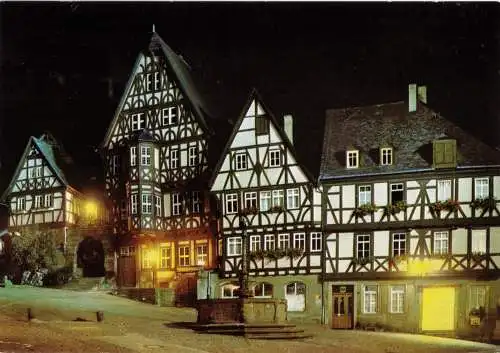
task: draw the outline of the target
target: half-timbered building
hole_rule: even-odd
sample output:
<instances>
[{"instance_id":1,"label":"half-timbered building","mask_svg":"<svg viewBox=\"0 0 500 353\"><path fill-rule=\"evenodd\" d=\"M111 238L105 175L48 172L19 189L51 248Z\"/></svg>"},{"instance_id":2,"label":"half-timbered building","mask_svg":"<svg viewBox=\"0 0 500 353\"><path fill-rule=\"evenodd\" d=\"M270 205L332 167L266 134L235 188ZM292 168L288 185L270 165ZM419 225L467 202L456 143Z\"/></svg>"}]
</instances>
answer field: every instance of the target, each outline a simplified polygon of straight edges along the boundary
<instances>
[{"instance_id":1,"label":"half-timbered building","mask_svg":"<svg viewBox=\"0 0 500 353\"><path fill-rule=\"evenodd\" d=\"M321 318L321 286L318 279L321 272L322 237L320 217L321 213L321 194L315 186L313 178L297 160L293 144L293 124L291 115L284 115L284 129L265 106L259 94L254 89L234 126L232 133L214 171L210 189L218 198L220 214L219 238L221 242L220 282L216 293L218 298L231 298L237 296L239 285L238 278L242 269L242 250L247 247L250 262L249 271L251 296L267 298L286 298L290 314L297 318Z\"/></svg>"},{"instance_id":2,"label":"half-timbered building","mask_svg":"<svg viewBox=\"0 0 500 353\"><path fill-rule=\"evenodd\" d=\"M326 322L334 328L352 328L378 325L413 332L432 332L445 331L458 333L471 330L479 323L478 317L492 310L496 313L500 289L500 153L466 132L427 106L426 88L411 84L407 101L362 107L328 110L326 116L320 178L323 195L324 262L323 262Z\"/></svg>"},{"instance_id":3,"label":"half-timbered building","mask_svg":"<svg viewBox=\"0 0 500 353\"><path fill-rule=\"evenodd\" d=\"M74 182L69 182L76 168L72 159L65 151L60 143L48 132L39 137L30 137L9 185L1 198L9 207L8 226L9 232L21 236L35 236L39 234L51 234L55 243L64 255L66 263L55 264L60 266L71 265L74 261L75 272L78 268L83 269L83 275L87 275L86 270L87 265L96 269L89 275L104 276L105 264L108 271L114 271L113 252L105 253L104 248L113 248L106 232L107 212L97 193L83 193L77 189ZM88 250L93 254L96 246L98 250L90 257L78 252L83 241L92 245ZM105 261L106 254L111 258ZM75 275L82 274L78 270Z\"/></svg>"},{"instance_id":4,"label":"half-timbered building","mask_svg":"<svg viewBox=\"0 0 500 353\"><path fill-rule=\"evenodd\" d=\"M207 121L207 110L192 80L189 67L182 57L178 55L153 31L149 44L138 56L115 114L110 124L102 146L105 168L106 192L112 207L114 231L120 239L120 282L122 286L154 287L175 286L182 300L195 299L196 287L196 275L200 269L210 269L216 266L215 220L211 212L207 181L207 141L211 134Z\"/></svg>"}]
</instances>

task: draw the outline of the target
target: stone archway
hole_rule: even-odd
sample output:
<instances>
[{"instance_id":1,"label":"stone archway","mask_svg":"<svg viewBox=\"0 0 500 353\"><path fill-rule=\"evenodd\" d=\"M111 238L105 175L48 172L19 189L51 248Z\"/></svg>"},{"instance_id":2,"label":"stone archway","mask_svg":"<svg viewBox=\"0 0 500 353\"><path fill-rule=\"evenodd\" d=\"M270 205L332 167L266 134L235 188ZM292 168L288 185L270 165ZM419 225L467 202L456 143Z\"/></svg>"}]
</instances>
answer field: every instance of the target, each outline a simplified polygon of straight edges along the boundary
<instances>
[{"instance_id":1,"label":"stone archway","mask_svg":"<svg viewBox=\"0 0 500 353\"><path fill-rule=\"evenodd\" d=\"M103 245L101 241L92 237L87 236L79 243L77 251L77 257L78 267L82 267L83 277L103 277L105 273L104 261L105 257Z\"/></svg>"}]
</instances>

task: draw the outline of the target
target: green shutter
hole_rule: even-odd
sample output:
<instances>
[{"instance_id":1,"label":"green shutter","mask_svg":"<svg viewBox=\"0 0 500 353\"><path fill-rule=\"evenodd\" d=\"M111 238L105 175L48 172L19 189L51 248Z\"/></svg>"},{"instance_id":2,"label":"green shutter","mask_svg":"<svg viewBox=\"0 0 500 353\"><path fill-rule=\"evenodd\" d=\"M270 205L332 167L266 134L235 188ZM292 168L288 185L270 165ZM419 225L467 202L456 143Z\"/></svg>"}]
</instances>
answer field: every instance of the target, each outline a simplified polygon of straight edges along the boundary
<instances>
[{"instance_id":1,"label":"green shutter","mask_svg":"<svg viewBox=\"0 0 500 353\"><path fill-rule=\"evenodd\" d=\"M456 167L456 140L448 139L450 140L441 140L433 142L433 164L434 168L451 168Z\"/></svg>"}]
</instances>

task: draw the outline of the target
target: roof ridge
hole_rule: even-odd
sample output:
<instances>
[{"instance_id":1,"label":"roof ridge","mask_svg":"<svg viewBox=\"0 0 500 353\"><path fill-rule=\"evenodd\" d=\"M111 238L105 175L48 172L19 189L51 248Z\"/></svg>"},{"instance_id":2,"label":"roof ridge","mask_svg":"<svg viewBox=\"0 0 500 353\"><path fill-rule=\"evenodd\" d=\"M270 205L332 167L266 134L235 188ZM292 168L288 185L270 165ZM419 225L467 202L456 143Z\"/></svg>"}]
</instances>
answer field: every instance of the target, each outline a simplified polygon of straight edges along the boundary
<instances>
[{"instance_id":1,"label":"roof ridge","mask_svg":"<svg viewBox=\"0 0 500 353\"><path fill-rule=\"evenodd\" d=\"M335 112L336 111L341 111L351 109L363 109L373 107L378 107L382 106L395 105L405 103L405 101L403 100L399 100L401 101L397 101L384 103L375 104L365 105L351 106L339 108L335 108L327 109L327 111Z\"/></svg>"}]
</instances>

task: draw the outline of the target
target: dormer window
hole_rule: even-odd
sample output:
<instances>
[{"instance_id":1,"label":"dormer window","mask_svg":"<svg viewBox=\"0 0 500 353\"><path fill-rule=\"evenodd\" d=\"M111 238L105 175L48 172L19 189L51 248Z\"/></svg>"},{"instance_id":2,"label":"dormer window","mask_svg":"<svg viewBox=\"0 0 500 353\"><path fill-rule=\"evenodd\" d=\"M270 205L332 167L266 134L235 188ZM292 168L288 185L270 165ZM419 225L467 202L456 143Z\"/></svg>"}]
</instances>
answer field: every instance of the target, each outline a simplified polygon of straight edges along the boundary
<instances>
[{"instance_id":1,"label":"dormer window","mask_svg":"<svg viewBox=\"0 0 500 353\"><path fill-rule=\"evenodd\" d=\"M359 151L357 150L351 150L346 152L346 164L347 168L358 168L359 164Z\"/></svg>"},{"instance_id":2,"label":"dormer window","mask_svg":"<svg viewBox=\"0 0 500 353\"><path fill-rule=\"evenodd\" d=\"M393 163L393 149L389 147L387 148L381 148L380 151L380 164L383 165L392 165Z\"/></svg>"},{"instance_id":3,"label":"dormer window","mask_svg":"<svg viewBox=\"0 0 500 353\"><path fill-rule=\"evenodd\" d=\"M452 139L444 139L442 140L437 140L433 141L433 164L434 168L452 168L456 167L457 163L456 158L456 140Z\"/></svg>"}]
</instances>

